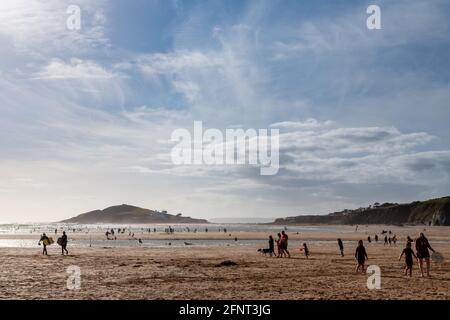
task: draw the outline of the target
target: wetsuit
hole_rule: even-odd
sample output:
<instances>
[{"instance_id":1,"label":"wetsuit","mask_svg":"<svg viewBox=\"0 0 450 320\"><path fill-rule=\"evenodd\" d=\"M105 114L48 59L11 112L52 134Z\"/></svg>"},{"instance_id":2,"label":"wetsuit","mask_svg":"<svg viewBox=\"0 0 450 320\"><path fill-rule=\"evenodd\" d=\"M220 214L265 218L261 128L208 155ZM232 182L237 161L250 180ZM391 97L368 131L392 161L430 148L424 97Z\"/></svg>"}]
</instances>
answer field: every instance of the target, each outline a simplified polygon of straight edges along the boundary
<instances>
[{"instance_id":1,"label":"wetsuit","mask_svg":"<svg viewBox=\"0 0 450 320\"><path fill-rule=\"evenodd\" d=\"M62 248L62 252L63 256L65 251L67 255L68 253L67 247L68 239L66 234L63 234L61 243Z\"/></svg>"},{"instance_id":2,"label":"wetsuit","mask_svg":"<svg viewBox=\"0 0 450 320\"><path fill-rule=\"evenodd\" d=\"M40 242L42 242L43 246L43 253L44 255L48 255L46 245L44 242L46 239L48 242L49 238L47 236L43 236L40 238Z\"/></svg>"},{"instance_id":3,"label":"wetsuit","mask_svg":"<svg viewBox=\"0 0 450 320\"><path fill-rule=\"evenodd\" d=\"M344 248L343 243L341 239L338 239L338 243L341 253L342 258L344 255Z\"/></svg>"}]
</instances>

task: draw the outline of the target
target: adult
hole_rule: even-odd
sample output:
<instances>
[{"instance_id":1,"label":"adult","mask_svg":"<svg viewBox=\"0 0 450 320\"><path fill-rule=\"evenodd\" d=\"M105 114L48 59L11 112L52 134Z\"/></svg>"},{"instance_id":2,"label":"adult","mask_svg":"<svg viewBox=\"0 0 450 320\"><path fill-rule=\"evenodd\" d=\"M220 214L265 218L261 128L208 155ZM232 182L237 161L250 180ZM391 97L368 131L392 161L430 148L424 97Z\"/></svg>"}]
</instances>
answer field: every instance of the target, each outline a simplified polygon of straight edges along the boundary
<instances>
[{"instance_id":1,"label":"adult","mask_svg":"<svg viewBox=\"0 0 450 320\"><path fill-rule=\"evenodd\" d=\"M275 255L274 248L274 240L271 234L269 237L269 251L271 258L273 254L274 255Z\"/></svg>"},{"instance_id":2,"label":"adult","mask_svg":"<svg viewBox=\"0 0 450 320\"><path fill-rule=\"evenodd\" d=\"M358 271L361 267L361 272L364 273L365 271L365 260L368 260L368 256L364 246L363 247L363 242L364 241L360 240L358 241L358 245L355 251L355 257L357 261L356 273L358 273Z\"/></svg>"},{"instance_id":3,"label":"adult","mask_svg":"<svg viewBox=\"0 0 450 320\"><path fill-rule=\"evenodd\" d=\"M49 239L46 235L44 232L40 239L38 243L38 245L41 245L41 241L43 246L43 250L42 254L44 255L48 255L47 248L47 244L49 243Z\"/></svg>"},{"instance_id":4,"label":"adult","mask_svg":"<svg viewBox=\"0 0 450 320\"><path fill-rule=\"evenodd\" d=\"M64 255L65 252L66 254L67 255L69 254L67 249L68 239L68 238L65 231L63 231L63 234L61 238L62 255Z\"/></svg>"},{"instance_id":5,"label":"adult","mask_svg":"<svg viewBox=\"0 0 450 320\"><path fill-rule=\"evenodd\" d=\"M428 249L429 249L433 252L436 252L435 251L430 245L428 241L428 240L423 233L420 233L419 237L415 240L416 252L417 257L419 261L419 267L421 272L421 276L424 277L423 259L426 263L426 274L428 278L430 275L430 254Z\"/></svg>"},{"instance_id":6,"label":"adult","mask_svg":"<svg viewBox=\"0 0 450 320\"><path fill-rule=\"evenodd\" d=\"M281 243L282 245L282 249L288 256L288 258L290 258L290 254L288 250L288 236L285 232L284 229L281 233L281 237L282 239Z\"/></svg>"},{"instance_id":7,"label":"adult","mask_svg":"<svg viewBox=\"0 0 450 320\"><path fill-rule=\"evenodd\" d=\"M278 237L276 242L277 244L277 258L281 258L283 254L282 246L281 241L282 243L282 238L281 233L278 233L277 236Z\"/></svg>"},{"instance_id":8,"label":"adult","mask_svg":"<svg viewBox=\"0 0 450 320\"><path fill-rule=\"evenodd\" d=\"M342 241L341 238L339 238L337 239L339 247L341 253L341 257L344 257L344 246Z\"/></svg>"}]
</instances>

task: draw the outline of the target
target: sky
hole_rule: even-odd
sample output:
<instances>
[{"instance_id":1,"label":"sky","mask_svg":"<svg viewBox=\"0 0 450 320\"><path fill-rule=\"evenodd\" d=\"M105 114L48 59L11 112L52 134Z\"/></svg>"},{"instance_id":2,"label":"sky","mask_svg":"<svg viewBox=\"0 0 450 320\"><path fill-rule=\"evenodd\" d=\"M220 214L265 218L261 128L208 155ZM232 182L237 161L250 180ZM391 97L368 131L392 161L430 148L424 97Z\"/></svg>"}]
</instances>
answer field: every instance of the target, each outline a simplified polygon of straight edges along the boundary
<instances>
[{"instance_id":1,"label":"sky","mask_svg":"<svg viewBox=\"0 0 450 320\"><path fill-rule=\"evenodd\" d=\"M320 214L382 202L406 202L450 195L450 3L444 0L418 1L322 1L272 0L224 1L140 0L130 1L1 0L0 5L0 222L58 221L84 212L124 203L201 218L231 218L246 217L271 218L307 214ZM234 166L174 165L169 157L172 149L171 133L178 128L192 130L194 121L202 121L205 128L280 129L280 170L274 176L261 176L258 168L247 165ZM367 6L377 4L381 10L381 30L371 30L366 27ZM71 30L66 26L68 5L77 5L81 10L81 30Z\"/></svg>"}]
</instances>

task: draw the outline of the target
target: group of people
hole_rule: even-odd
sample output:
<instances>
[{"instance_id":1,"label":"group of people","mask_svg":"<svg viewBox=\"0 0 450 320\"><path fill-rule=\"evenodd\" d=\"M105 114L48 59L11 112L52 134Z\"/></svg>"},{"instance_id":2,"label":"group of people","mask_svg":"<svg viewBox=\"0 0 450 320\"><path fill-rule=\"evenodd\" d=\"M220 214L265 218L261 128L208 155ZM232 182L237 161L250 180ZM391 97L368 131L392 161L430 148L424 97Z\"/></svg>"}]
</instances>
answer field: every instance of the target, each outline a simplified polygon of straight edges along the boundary
<instances>
[{"instance_id":1,"label":"group of people","mask_svg":"<svg viewBox=\"0 0 450 320\"><path fill-rule=\"evenodd\" d=\"M407 237L406 244L399 257L399 262L404 256L405 264L404 274L407 275L412 276L413 257L417 260L422 277L426 276L430 276L430 251L435 252L429 243L428 239L425 237L424 233L420 233L419 237L414 240L410 237ZM268 252L270 256L274 256L278 258L289 257L291 256L288 250L288 236L284 230L280 233L278 233L278 239L276 240L277 252L275 252L275 241L271 234L269 237L269 247ZM365 263L368 259L368 255L363 243L363 240L359 240L358 245L355 251L355 259L357 260L356 273L360 272L365 273ZM341 256L344 257L344 245L342 239L338 238L337 240ZM307 244L303 243L301 250L307 259L309 256L309 250ZM416 252L413 252L412 245L414 241Z\"/></svg>"},{"instance_id":2,"label":"group of people","mask_svg":"<svg viewBox=\"0 0 450 320\"><path fill-rule=\"evenodd\" d=\"M284 230L280 232L282 233L278 233L277 236L278 237L276 241L277 248L277 252L275 252L275 241L272 235L269 236L269 247L268 252L270 256L274 256L278 258L288 257L289 258L291 257L290 253L288 249L288 240L289 238L286 232ZM300 249L304 254L307 259L309 256L309 250L306 243L303 243L303 247Z\"/></svg>"},{"instance_id":3,"label":"group of people","mask_svg":"<svg viewBox=\"0 0 450 320\"><path fill-rule=\"evenodd\" d=\"M271 234L269 237L269 252L270 256L275 256L278 258L289 257L290 259L290 253L288 249L288 236L284 230L277 234L278 237L276 241L277 248L277 252L275 254L275 241Z\"/></svg>"},{"instance_id":4,"label":"group of people","mask_svg":"<svg viewBox=\"0 0 450 320\"><path fill-rule=\"evenodd\" d=\"M43 233L38 243L39 247L42 243L43 249L42 254L48 256L47 246L51 244L52 243L50 238L45 234L47 233ZM60 239L58 239L58 243L61 247L62 253L62 255L66 254L67 256L69 253L67 249L68 239L68 238L65 231L63 231L63 233Z\"/></svg>"},{"instance_id":5,"label":"group of people","mask_svg":"<svg viewBox=\"0 0 450 320\"><path fill-rule=\"evenodd\" d=\"M412 247L413 240L408 235L405 247L402 251L399 257L399 262L404 256L405 262L404 275L412 276L413 256L418 262L422 278L426 275L428 278L430 275L430 249L434 254L435 250L430 245L428 240L425 236L424 233L420 233L419 237L415 241L416 254L413 250ZM358 245L355 252L355 257L357 261L357 266L355 271L357 272L361 269L364 274L365 268L365 261L368 260L368 256L362 240L359 240ZM338 238L338 242L341 252L342 257L343 255L343 247L342 240ZM424 261L425 263L425 269L424 266Z\"/></svg>"}]
</instances>

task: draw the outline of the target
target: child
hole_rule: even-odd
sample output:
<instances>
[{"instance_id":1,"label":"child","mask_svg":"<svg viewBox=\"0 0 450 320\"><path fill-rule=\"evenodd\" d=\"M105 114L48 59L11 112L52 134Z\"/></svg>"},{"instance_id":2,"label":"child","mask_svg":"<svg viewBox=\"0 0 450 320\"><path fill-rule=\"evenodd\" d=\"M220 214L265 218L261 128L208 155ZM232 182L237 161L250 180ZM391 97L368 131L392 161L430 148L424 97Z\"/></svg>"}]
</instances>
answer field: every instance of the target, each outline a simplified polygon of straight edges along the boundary
<instances>
[{"instance_id":1,"label":"child","mask_svg":"<svg viewBox=\"0 0 450 320\"><path fill-rule=\"evenodd\" d=\"M363 245L363 241L361 240L359 240L358 245L355 252L355 258L357 259L358 263L357 267L356 268L356 274L361 266L361 270L363 274L365 271L364 267L366 258L368 261L368 257L364 246Z\"/></svg>"},{"instance_id":2,"label":"child","mask_svg":"<svg viewBox=\"0 0 450 320\"><path fill-rule=\"evenodd\" d=\"M300 249L300 251L303 251L305 255L305 256L308 260L309 254L309 250L306 243L303 243L303 248Z\"/></svg>"},{"instance_id":3,"label":"child","mask_svg":"<svg viewBox=\"0 0 450 320\"><path fill-rule=\"evenodd\" d=\"M410 278L412 276L413 256L417 259L417 257L411 247L412 247L411 242L407 242L406 246L403 250L399 258L399 262L404 254L405 256L405 263L406 263L404 275L406 276L408 273L409 270L409 274Z\"/></svg>"}]
</instances>

